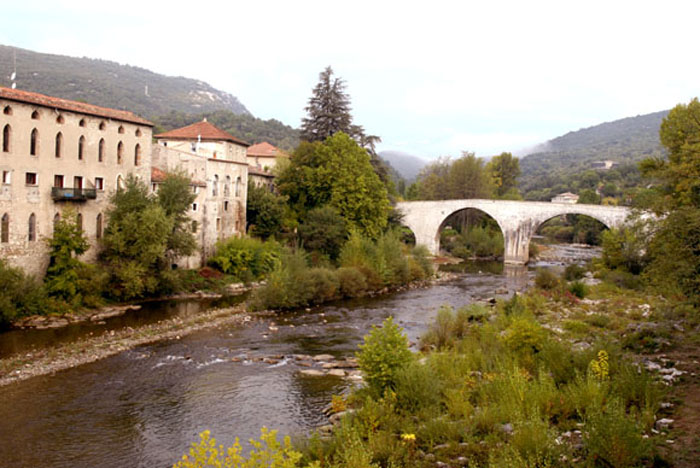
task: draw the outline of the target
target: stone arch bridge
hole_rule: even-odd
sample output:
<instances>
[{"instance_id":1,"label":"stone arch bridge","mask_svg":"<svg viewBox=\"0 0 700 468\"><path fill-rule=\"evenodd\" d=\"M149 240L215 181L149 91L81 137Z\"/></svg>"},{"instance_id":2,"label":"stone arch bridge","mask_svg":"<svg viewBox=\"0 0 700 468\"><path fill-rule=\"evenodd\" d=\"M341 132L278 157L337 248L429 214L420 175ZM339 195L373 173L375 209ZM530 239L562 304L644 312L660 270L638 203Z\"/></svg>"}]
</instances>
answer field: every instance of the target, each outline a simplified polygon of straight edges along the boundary
<instances>
[{"instance_id":1,"label":"stone arch bridge","mask_svg":"<svg viewBox=\"0 0 700 468\"><path fill-rule=\"evenodd\" d=\"M418 201L396 203L396 208L403 216L403 223L413 231L417 245L421 244L426 246L432 254L438 255L440 246L440 230L447 218L454 213L471 208L481 211L492 217L499 225L504 237L504 260L506 264L527 264L529 257L529 244L532 236L541 224L550 219L564 214L579 214L589 216L599 221L609 228L621 227L631 212L630 208L598 205L499 200L467 199L463 200Z\"/></svg>"}]
</instances>

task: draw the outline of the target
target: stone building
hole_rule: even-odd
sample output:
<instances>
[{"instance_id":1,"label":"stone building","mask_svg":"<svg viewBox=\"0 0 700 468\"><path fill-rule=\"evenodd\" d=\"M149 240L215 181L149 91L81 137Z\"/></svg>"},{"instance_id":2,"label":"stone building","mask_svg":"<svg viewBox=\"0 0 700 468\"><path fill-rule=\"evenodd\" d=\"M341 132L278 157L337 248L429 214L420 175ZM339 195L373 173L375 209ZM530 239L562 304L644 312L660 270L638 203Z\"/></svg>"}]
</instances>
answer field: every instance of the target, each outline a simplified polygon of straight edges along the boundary
<instances>
[{"instance_id":1,"label":"stone building","mask_svg":"<svg viewBox=\"0 0 700 468\"><path fill-rule=\"evenodd\" d=\"M200 266L213 252L217 241L236 235L245 234L246 218L246 204L248 177L248 165L246 158L247 143L214 126L205 120L191 125L156 135L157 145L153 146L152 161L154 169L153 188L157 190L159 171L170 172L179 170L189 174L197 198L191 208L190 217L197 222L196 237L202 250L195 256L180 260L179 266L191 268Z\"/></svg>"},{"instance_id":2,"label":"stone building","mask_svg":"<svg viewBox=\"0 0 700 468\"><path fill-rule=\"evenodd\" d=\"M250 166L267 172L271 172L276 167L280 161L289 159L290 155L267 142L262 142L250 146L247 151L247 161Z\"/></svg>"},{"instance_id":3,"label":"stone building","mask_svg":"<svg viewBox=\"0 0 700 468\"><path fill-rule=\"evenodd\" d=\"M555 196L551 200L552 203L557 203L574 204L578 203L579 195L569 192L565 192Z\"/></svg>"},{"instance_id":4,"label":"stone building","mask_svg":"<svg viewBox=\"0 0 700 468\"><path fill-rule=\"evenodd\" d=\"M19 90L0 87L0 136L2 147L0 154L0 255L12 265L21 266L29 273L42 275L48 264L47 246L43 239L52 236L54 223L66 208L71 207L78 215L78 219L92 246L83 258L88 261L94 259L97 253L97 243L104 230L110 193L131 173L147 181L151 176L152 124L130 112L106 108Z\"/></svg>"}]
</instances>

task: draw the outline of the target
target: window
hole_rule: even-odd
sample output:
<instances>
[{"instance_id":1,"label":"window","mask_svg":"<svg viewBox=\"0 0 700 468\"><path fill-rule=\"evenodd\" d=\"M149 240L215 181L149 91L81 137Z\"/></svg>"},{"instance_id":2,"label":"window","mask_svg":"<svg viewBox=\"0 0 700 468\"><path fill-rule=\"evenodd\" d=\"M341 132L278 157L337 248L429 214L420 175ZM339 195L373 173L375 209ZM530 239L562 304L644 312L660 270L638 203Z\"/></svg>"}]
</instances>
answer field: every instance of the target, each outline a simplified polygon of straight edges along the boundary
<instances>
[{"instance_id":1,"label":"window","mask_svg":"<svg viewBox=\"0 0 700 468\"><path fill-rule=\"evenodd\" d=\"M82 189L83 187L83 177L79 176L75 176L74 178L74 182L73 187L76 189Z\"/></svg>"},{"instance_id":2,"label":"window","mask_svg":"<svg viewBox=\"0 0 700 468\"><path fill-rule=\"evenodd\" d=\"M98 240L102 237L102 233L103 229L102 228L103 222L103 218L101 213L97 215L96 220L96 233L95 235Z\"/></svg>"},{"instance_id":3,"label":"window","mask_svg":"<svg viewBox=\"0 0 700 468\"><path fill-rule=\"evenodd\" d=\"M40 115L38 111L35 110L31 115L31 119L35 120L39 120L40 119Z\"/></svg>"},{"instance_id":4,"label":"window","mask_svg":"<svg viewBox=\"0 0 700 468\"><path fill-rule=\"evenodd\" d=\"M228 211L229 202L228 201L224 201L224 211Z\"/></svg>"},{"instance_id":5,"label":"window","mask_svg":"<svg viewBox=\"0 0 700 468\"><path fill-rule=\"evenodd\" d=\"M235 185L235 197L240 197L240 195L241 177L239 177L241 176L237 177Z\"/></svg>"},{"instance_id":6,"label":"window","mask_svg":"<svg viewBox=\"0 0 700 468\"><path fill-rule=\"evenodd\" d=\"M192 187L192 191L194 194L198 194L199 192L199 186L195 185Z\"/></svg>"},{"instance_id":7,"label":"window","mask_svg":"<svg viewBox=\"0 0 700 468\"><path fill-rule=\"evenodd\" d=\"M216 218L216 230L219 231L221 230L221 218Z\"/></svg>"},{"instance_id":8,"label":"window","mask_svg":"<svg viewBox=\"0 0 700 468\"><path fill-rule=\"evenodd\" d=\"M103 162L104 158L105 146L105 141L104 139L100 139L98 147L98 162Z\"/></svg>"},{"instance_id":9,"label":"window","mask_svg":"<svg viewBox=\"0 0 700 468\"><path fill-rule=\"evenodd\" d=\"M59 115L56 119L56 123L59 124L64 124L65 120L63 116L61 115Z\"/></svg>"},{"instance_id":10,"label":"window","mask_svg":"<svg viewBox=\"0 0 700 468\"><path fill-rule=\"evenodd\" d=\"M56 213L53 219L53 228L55 232L55 230L57 225L61 218L60 215L60 213Z\"/></svg>"},{"instance_id":11,"label":"window","mask_svg":"<svg viewBox=\"0 0 700 468\"><path fill-rule=\"evenodd\" d=\"M103 120L102 122L100 122L99 126L99 130L104 131L106 128L106 124Z\"/></svg>"},{"instance_id":12,"label":"window","mask_svg":"<svg viewBox=\"0 0 700 468\"><path fill-rule=\"evenodd\" d=\"M125 189L125 184L122 175L118 175L117 178L117 189L120 190Z\"/></svg>"},{"instance_id":13,"label":"window","mask_svg":"<svg viewBox=\"0 0 700 468\"><path fill-rule=\"evenodd\" d=\"M2 148L3 152L10 152L11 144L11 126L8 124L4 126L3 131L3 137Z\"/></svg>"},{"instance_id":14,"label":"window","mask_svg":"<svg viewBox=\"0 0 700 468\"><path fill-rule=\"evenodd\" d=\"M76 217L76 224L80 231L82 232L83 228L83 217L81 213L78 213Z\"/></svg>"},{"instance_id":15,"label":"window","mask_svg":"<svg viewBox=\"0 0 700 468\"><path fill-rule=\"evenodd\" d=\"M96 190L100 190L100 191L104 190L104 179L101 177L95 177L95 184L94 182L95 188Z\"/></svg>"},{"instance_id":16,"label":"window","mask_svg":"<svg viewBox=\"0 0 700 468\"><path fill-rule=\"evenodd\" d=\"M122 164L123 160L123 144L121 141L118 143L117 150L117 162L118 164Z\"/></svg>"},{"instance_id":17,"label":"window","mask_svg":"<svg viewBox=\"0 0 700 468\"><path fill-rule=\"evenodd\" d=\"M142 134L141 130L137 128L135 132L135 136L138 137L142 136Z\"/></svg>"},{"instance_id":18,"label":"window","mask_svg":"<svg viewBox=\"0 0 700 468\"><path fill-rule=\"evenodd\" d=\"M38 129L34 128L31 133L30 140L30 155L35 156L38 154L39 136Z\"/></svg>"},{"instance_id":19,"label":"window","mask_svg":"<svg viewBox=\"0 0 700 468\"><path fill-rule=\"evenodd\" d=\"M85 143L85 138L86 137L82 136L79 138L78 147L78 160L83 160Z\"/></svg>"},{"instance_id":20,"label":"window","mask_svg":"<svg viewBox=\"0 0 700 468\"><path fill-rule=\"evenodd\" d=\"M2 184L8 185L11 184L11 171L7 170L3 170L2 173Z\"/></svg>"},{"instance_id":21,"label":"window","mask_svg":"<svg viewBox=\"0 0 700 468\"><path fill-rule=\"evenodd\" d=\"M79 122L79 126L82 127L86 127L86 123L85 119L81 119Z\"/></svg>"},{"instance_id":22,"label":"window","mask_svg":"<svg viewBox=\"0 0 700 468\"><path fill-rule=\"evenodd\" d=\"M196 152L197 150L197 143L195 142L191 142L191 150L192 152Z\"/></svg>"},{"instance_id":23,"label":"window","mask_svg":"<svg viewBox=\"0 0 700 468\"><path fill-rule=\"evenodd\" d=\"M193 203L192 206L192 211L195 212L196 212L198 208L198 204L197 203Z\"/></svg>"},{"instance_id":24,"label":"window","mask_svg":"<svg viewBox=\"0 0 700 468\"><path fill-rule=\"evenodd\" d=\"M0 241L3 243L9 243L9 214L5 213L2 217L0 224Z\"/></svg>"},{"instance_id":25,"label":"window","mask_svg":"<svg viewBox=\"0 0 700 468\"><path fill-rule=\"evenodd\" d=\"M124 127L120 125L118 129L118 133L120 134L124 134Z\"/></svg>"},{"instance_id":26,"label":"window","mask_svg":"<svg viewBox=\"0 0 700 468\"><path fill-rule=\"evenodd\" d=\"M36 240L36 217L34 213L32 213L29 218L28 225L28 242L32 242Z\"/></svg>"},{"instance_id":27,"label":"window","mask_svg":"<svg viewBox=\"0 0 700 468\"><path fill-rule=\"evenodd\" d=\"M36 186L37 184L37 173L27 172L26 174L25 181L26 185L31 186Z\"/></svg>"},{"instance_id":28,"label":"window","mask_svg":"<svg viewBox=\"0 0 700 468\"><path fill-rule=\"evenodd\" d=\"M12 115L13 113L12 108L10 106L6 106L5 108L4 106L3 113L5 115Z\"/></svg>"},{"instance_id":29,"label":"window","mask_svg":"<svg viewBox=\"0 0 700 468\"><path fill-rule=\"evenodd\" d=\"M230 190L231 180L230 176L226 175L226 180L224 188L224 196L228 197L230 194Z\"/></svg>"},{"instance_id":30,"label":"window","mask_svg":"<svg viewBox=\"0 0 700 468\"><path fill-rule=\"evenodd\" d=\"M135 166L139 166L141 161L141 149L140 144L136 144L134 152L134 164Z\"/></svg>"},{"instance_id":31,"label":"window","mask_svg":"<svg viewBox=\"0 0 700 468\"><path fill-rule=\"evenodd\" d=\"M219 181L218 175L215 175L214 178L212 190L212 196L217 196L218 194L218 179Z\"/></svg>"},{"instance_id":32,"label":"window","mask_svg":"<svg viewBox=\"0 0 700 468\"><path fill-rule=\"evenodd\" d=\"M198 225L197 221L192 221L191 226L191 230L194 234L197 230Z\"/></svg>"},{"instance_id":33,"label":"window","mask_svg":"<svg viewBox=\"0 0 700 468\"><path fill-rule=\"evenodd\" d=\"M54 187L61 188L65 187L64 186L64 176L62 175L55 175L54 178Z\"/></svg>"},{"instance_id":34,"label":"window","mask_svg":"<svg viewBox=\"0 0 700 468\"><path fill-rule=\"evenodd\" d=\"M63 140L63 136L61 132L58 132L56 136L55 143L55 157L59 159L62 155Z\"/></svg>"}]
</instances>

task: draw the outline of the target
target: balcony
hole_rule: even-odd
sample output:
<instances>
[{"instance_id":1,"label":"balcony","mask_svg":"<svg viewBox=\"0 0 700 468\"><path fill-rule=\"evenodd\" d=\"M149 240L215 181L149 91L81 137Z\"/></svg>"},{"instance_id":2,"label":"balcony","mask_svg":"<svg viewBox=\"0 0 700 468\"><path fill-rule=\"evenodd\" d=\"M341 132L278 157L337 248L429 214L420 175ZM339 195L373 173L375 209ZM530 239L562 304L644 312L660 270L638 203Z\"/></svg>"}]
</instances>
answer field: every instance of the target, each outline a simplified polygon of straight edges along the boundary
<instances>
[{"instance_id":1,"label":"balcony","mask_svg":"<svg viewBox=\"0 0 700 468\"><path fill-rule=\"evenodd\" d=\"M86 201L90 199L96 199L96 189L67 188L57 187L52 187L51 195L54 201Z\"/></svg>"}]
</instances>

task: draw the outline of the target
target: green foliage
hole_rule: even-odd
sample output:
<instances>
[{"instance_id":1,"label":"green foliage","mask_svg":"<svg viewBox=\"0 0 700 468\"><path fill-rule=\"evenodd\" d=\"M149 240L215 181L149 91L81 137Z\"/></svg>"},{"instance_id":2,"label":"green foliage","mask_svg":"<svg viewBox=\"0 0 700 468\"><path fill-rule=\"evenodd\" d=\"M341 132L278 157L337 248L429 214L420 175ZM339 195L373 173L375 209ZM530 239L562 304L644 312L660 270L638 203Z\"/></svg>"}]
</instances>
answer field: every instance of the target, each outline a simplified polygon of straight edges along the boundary
<instances>
[{"instance_id":1,"label":"green foliage","mask_svg":"<svg viewBox=\"0 0 700 468\"><path fill-rule=\"evenodd\" d=\"M244 456L242 448L237 437L232 446L225 449L222 445L217 445L215 438L211 437L210 431L201 432L199 443L193 443L189 453L183 456L181 460L174 464L173 468L298 468L302 455L292 448L290 439L287 435L281 444L276 437L277 431L262 427L260 440L251 439L250 443L253 447L248 456ZM305 468L319 468L318 464L314 463Z\"/></svg>"},{"instance_id":2,"label":"green foliage","mask_svg":"<svg viewBox=\"0 0 700 468\"><path fill-rule=\"evenodd\" d=\"M580 281L573 281L568 287L569 292L578 298L582 299L589 294L589 289L586 284Z\"/></svg>"},{"instance_id":3,"label":"green foliage","mask_svg":"<svg viewBox=\"0 0 700 468\"><path fill-rule=\"evenodd\" d=\"M166 250L166 256L169 262L173 262L177 257L190 255L196 250L196 243L192 231L191 220L187 214L196 197L190 188L190 180L186 173L180 171L168 173L165 179L160 183L156 197L157 204L162 208L166 216L172 223L171 231L167 237Z\"/></svg>"},{"instance_id":4,"label":"green foliage","mask_svg":"<svg viewBox=\"0 0 700 468\"><path fill-rule=\"evenodd\" d=\"M46 295L41 283L25 273L21 268L12 267L8 265L5 259L0 258L0 329L4 328L10 325L12 321L23 316L45 312L43 309L43 305Z\"/></svg>"},{"instance_id":5,"label":"green foliage","mask_svg":"<svg viewBox=\"0 0 700 468\"><path fill-rule=\"evenodd\" d=\"M645 255L646 249L646 242L641 225L634 227L628 227L620 229L611 229L604 232L602 236L602 261L605 267L611 270L618 270L634 274L639 274L643 269L646 263Z\"/></svg>"},{"instance_id":6,"label":"green foliage","mask_svg":"<svg viewBox=\"0 0 700 468\"><path fill-rule=\"evenodd\" d=\"M506 330L503 339L508 348L517 352L538 352L543 349L547 336L546 332L534 319L521 316L515 318Z\"/></svg>"},{"instance_id":7,"label":"green foliage","mask_svg":"<svg viewBox=\"0 0 700 468\"><path fill-rule=\"evenodd\" d=\"M303 143L296 150L290 164L278 177L279 192L287 196L293 209L303 217L311 209L325 205L330 205L353 227L369 237L377 237L386 226L390 207L386 189L372 167L369 154L347 135L340 132L328 138L322 143Z\"/></svg>"},{"instance_id":8,"label":"green foliage","mask_svg":"<svg viewBox=\"0 0 700 468\"><path fill-rule=\"evenodd\" d=\"M414 185L416 188L411 191L413 195L408 198L427 200L462 199L475 198L492 198L495 192L495 188L489 172L486 168L482 159L476 157L473 153L464 152L461 157L453 161L449 158L440 158L422 169Z\"/></svg>"},{"instance_id":9,"label":"green foliage","mask_svg":"<svg viewBox=\"0 0 700 468\"><path fill-rule=\"evenodd\" d=\"M587 270L580 265L575 263L567 265L564 271L564 278L568 281L578 280L584 277L585 271Z\"/></svg>"},{"instance_id":10,"label":"green foliage","mask_svg":"<svg viewBox=\"0 0 700 468\"><path fill-rule=\"evenodd\" d=\"M276 194L263 187L258 187L249 181L247 195L247 214L246 219L249 234L266 239L272 236L279 236L283 228L287 207L285 197Z\"/></svg>"},{"instance_id":11,"label":"green foliage","mask_svg":"<svg viewBox=\"0 0 700 468\"><path fill-rule=\"evenodd\" d=\"M494 185L496 187L495 192L499 198L518 199L512 196L517 194L517 180L521 172L518 158L508 152L504 152L499 155L492 158L487 165L487 170L490 174ZM511 191L515 191L514 195ZM510 193L510 196L506 196Z\"/></svg>"},{"instance_id":12,"label":"green foliage","mask_svg":"<svg viewBox=\"0 0 700 468\"><path fill-rule=\"evenodd\" d=\"M335 260L338 256L342 247L348 236L347 224L345 220L333 207L327 205L312 209L308 212L299 226L298 231L299 237L305 249L312 251L318 251L328 256L331 260Z\"/></svg>"},{"instance_id":13,"label":"green foliage","mask_svg":"<svg viewBox=\"0 0 700 468\"><path fill-rule=\"evenodd\" d=\"M372 331L364 337L364 343L360 345L360 350L358 354L358 361L369 388L375 394L381 396L387 390L395 388L398 372L412 360L412 355L408 345L408 339L399 326L394 323L392 317L388 317L383 323L381 327L373 326Z\"/></svg>"},{"instance_id":14,"label":"green foliage","mask_svg":"<svg viewBox=\"0 0 700 468\"><path fill-rule=\"evenodd\" d=\"M89 249L89 243L82 229L77 223L77 214L72 210L68 209L63 212L63 217L54 224L54 231L51 238L47 240L50 251L50 262L45 279L45 286L48 294L77 306L81 303L78 286L79 276L78 271L83 264L76 258Z\"/></svg>"},{"instance_id":15,"label":"green foliage","mask_svg":"<svg viewBox=\"0 0 700 468\"><path fill-rule=\"evenodd\" d=\"M549 269L540 268L537 272L535 279L535 285L539 288L546 290L553 290L559 288L561 285L561 281L559 277Z\"/></svg>"},{"instance_id":16,"label":"green foliage","mask_svg":"<svg viewBox=\"0 0 700 468\"><path fill-rule=\"evenodd\" d=\"M258 280L265 277L279 265L283 254L283 247L275 241L268 241L264 242L254 238L242 237L232 237L217 244L215 254L209 259L208 264L224 273L233 277L240 281Z\"/></svg>"}]
</instances>

